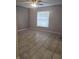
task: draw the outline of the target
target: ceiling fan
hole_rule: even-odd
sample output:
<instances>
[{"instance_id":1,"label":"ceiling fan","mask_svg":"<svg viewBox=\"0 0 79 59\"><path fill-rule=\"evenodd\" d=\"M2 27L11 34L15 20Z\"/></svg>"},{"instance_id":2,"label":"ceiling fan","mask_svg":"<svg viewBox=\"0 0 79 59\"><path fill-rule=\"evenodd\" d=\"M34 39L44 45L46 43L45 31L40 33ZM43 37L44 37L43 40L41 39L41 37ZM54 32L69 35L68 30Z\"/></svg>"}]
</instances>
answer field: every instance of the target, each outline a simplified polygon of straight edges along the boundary
<instances>
[{"instance_id":1,"label":"ceiling fan","mask_svg":"<svg viewBox=\"0 0 79 59\"><path fill-rule=\"evenodd\" d=\"M31 6L36 7L38 5L44 5L42 4L47 3L41 0L28 0L25 2L23 3L31 4Z\"/></svg>"}]
</instances>

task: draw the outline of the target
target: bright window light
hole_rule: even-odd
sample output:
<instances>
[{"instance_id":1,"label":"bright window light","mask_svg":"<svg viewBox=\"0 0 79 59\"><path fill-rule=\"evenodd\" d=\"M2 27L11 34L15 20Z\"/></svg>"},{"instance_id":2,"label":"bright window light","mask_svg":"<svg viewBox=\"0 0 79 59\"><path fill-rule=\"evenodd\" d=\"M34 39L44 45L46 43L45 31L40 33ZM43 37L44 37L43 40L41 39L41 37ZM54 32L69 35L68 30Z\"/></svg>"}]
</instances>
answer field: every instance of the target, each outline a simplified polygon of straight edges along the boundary
<instances>
[{"instance_id":1,"label":"bright window light","mask_svg":"<svg viewBox=\"0 0 79 59\"><path fill-rule=\"evenodd\" d=\"M40 27L48 27L49 25L49 11L41 11L43 12L38 12L37 15L37 26Z\"/></svg>"}]
</instances>

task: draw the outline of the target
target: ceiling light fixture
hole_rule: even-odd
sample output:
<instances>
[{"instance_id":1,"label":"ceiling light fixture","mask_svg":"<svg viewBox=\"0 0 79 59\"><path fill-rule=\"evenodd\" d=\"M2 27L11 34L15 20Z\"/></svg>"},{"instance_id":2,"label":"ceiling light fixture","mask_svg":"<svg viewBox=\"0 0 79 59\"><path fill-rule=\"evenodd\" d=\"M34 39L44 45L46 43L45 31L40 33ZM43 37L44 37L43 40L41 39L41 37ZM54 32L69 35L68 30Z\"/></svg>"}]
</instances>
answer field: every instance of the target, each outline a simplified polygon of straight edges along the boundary
<instances>
[{"instance_id":1,"label":"ceiling light fixture","mask_svg":"<svg viewBox=\"0 0 79 59\"><path fill-rule=\"evenodd\" d=\"M31 6L33 7L37 7L37 4L36 3L32 3Z\"/></svg>"},{"instance_id":2,"label":"ceiling light fixture","mask_svg":"<svg viewBox=\"0 0 79 59\"><path fill-rule=\"evenodd\" d=\"M32 0L33 3L30 5L33 7L37 7L37 0Z\"/></svg>"}]
</instances>

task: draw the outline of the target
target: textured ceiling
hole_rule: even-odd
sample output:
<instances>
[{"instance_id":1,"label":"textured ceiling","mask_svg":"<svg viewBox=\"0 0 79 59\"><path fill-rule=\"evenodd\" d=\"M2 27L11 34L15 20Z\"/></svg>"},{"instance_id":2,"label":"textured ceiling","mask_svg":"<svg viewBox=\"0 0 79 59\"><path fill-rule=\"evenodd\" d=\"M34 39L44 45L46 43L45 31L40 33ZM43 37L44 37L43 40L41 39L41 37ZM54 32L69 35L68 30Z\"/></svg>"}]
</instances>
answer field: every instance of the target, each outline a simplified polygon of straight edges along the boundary
<instances>
[{"instance_id":1,"label":"textured ceiling","mask_svg":"<svg viewBox=\"0 0 79 59\"><path fill-rule=\"evenodd\" d=\"M44 5L38 5L38 7L44 7L49 6L62 4L62 0L42 0L43 2L47 2L42 4ZM32 0L16 0L16 5L18 6L22 6L28 8L30 8L31 7L29 3L25 3L25 2L30 1Z\"/></svg>"}]
</instances>

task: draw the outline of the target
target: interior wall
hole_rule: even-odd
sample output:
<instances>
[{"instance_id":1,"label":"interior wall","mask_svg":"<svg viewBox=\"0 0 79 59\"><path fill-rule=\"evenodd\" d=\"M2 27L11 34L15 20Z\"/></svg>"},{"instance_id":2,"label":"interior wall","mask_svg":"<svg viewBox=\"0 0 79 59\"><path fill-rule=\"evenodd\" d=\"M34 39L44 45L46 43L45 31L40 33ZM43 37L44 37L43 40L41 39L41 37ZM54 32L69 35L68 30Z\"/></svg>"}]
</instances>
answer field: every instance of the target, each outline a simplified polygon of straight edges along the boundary
<instances>
[{"instance_id":1,"label":"interior wall","mask_svg":"<svg viewBox=\"0 0 79 59\"><path fill-rule=\"evenodd\" d=\"M36 8L31 8L30 11L30 24L29 24L31 28L37 28L45 30L48 30L53 32L62 33L62 5L54 5L56 6L44 7L37 8L35 9ZM50 12L49 21L49 28L40 28L36 26L37 18L37 12L40 11L49 11Z\"/></svg>"},{"instance_id":2,"label":"interior wall","mask_svg":"<svg viewBox=\"0 0 79 59\"><path fill-rule=\"evenodd\" d=\"M29 15L28 11L30 11L28 9L23 7L17 6L16 9L16 26L18 30L25 29L28 27L28 13Z\"/></svg>"}]
</instances>

